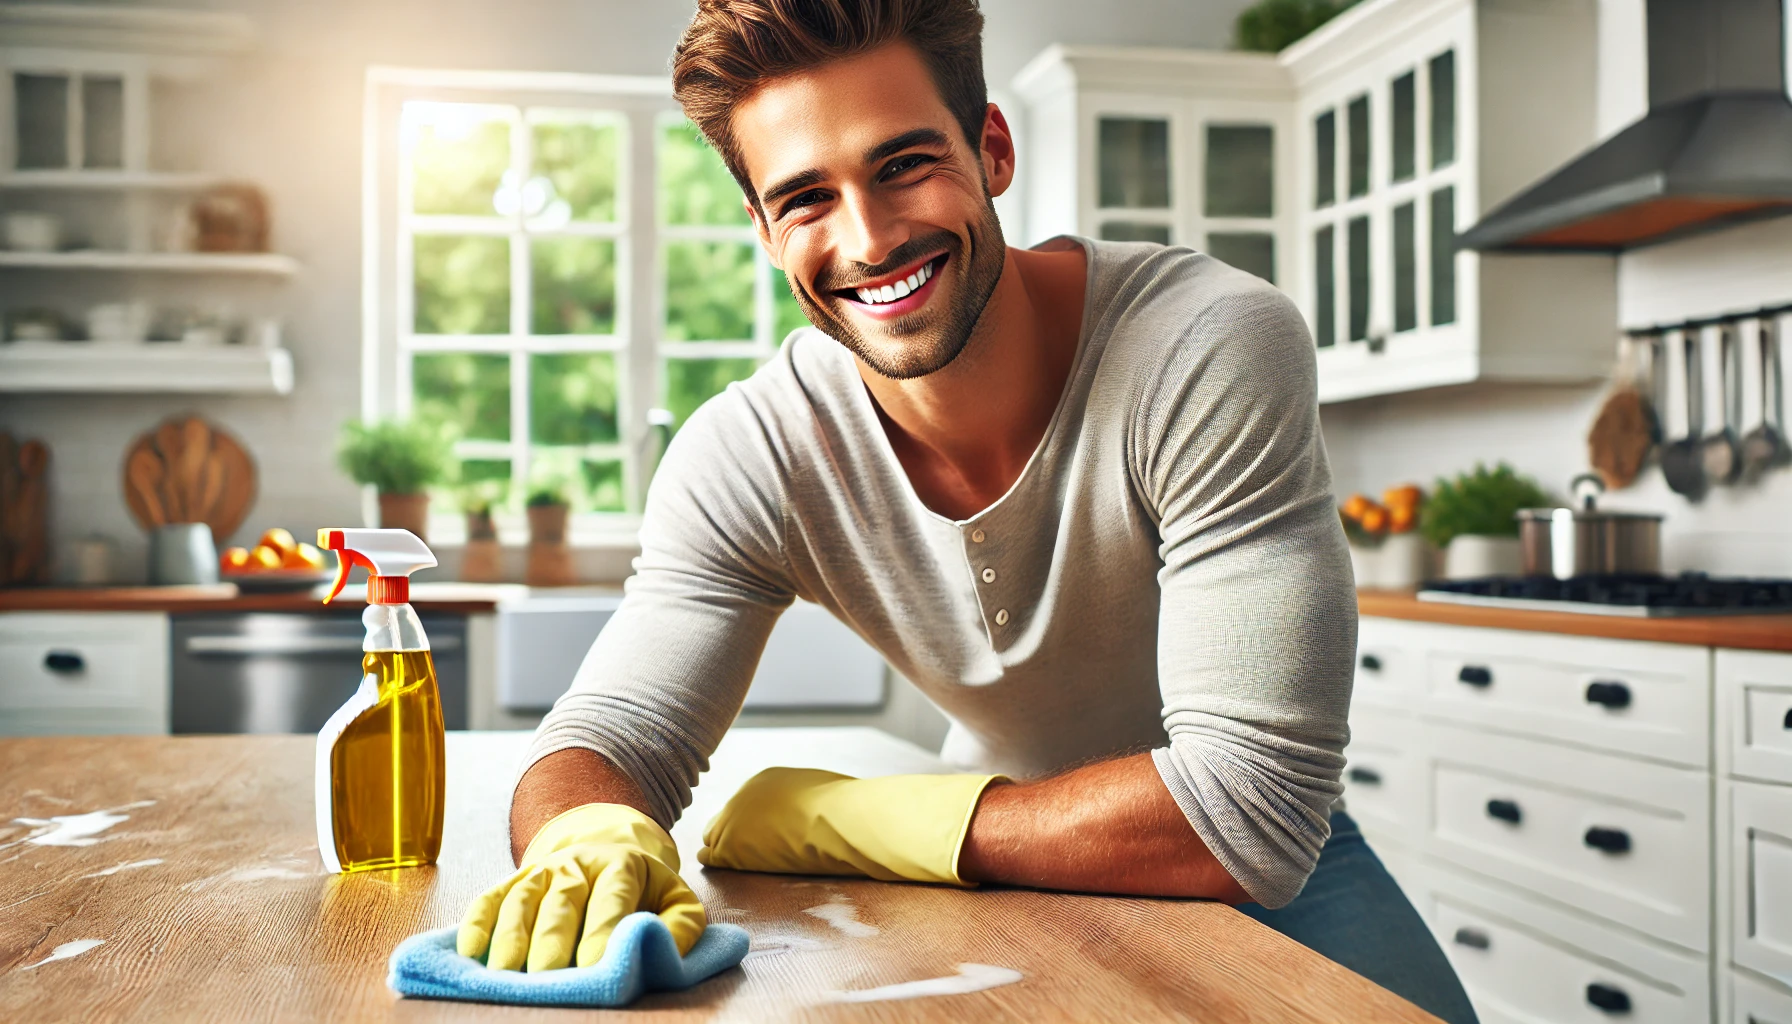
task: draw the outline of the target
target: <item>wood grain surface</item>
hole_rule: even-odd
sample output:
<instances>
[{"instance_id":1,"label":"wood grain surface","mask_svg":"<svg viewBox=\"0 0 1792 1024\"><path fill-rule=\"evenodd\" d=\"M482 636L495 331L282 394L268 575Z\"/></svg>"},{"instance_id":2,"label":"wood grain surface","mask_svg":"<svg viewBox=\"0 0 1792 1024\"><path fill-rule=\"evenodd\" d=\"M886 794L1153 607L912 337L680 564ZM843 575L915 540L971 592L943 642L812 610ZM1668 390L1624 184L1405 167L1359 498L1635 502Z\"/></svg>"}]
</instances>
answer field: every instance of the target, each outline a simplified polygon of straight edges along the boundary
<instances>
[{"instance_id":1,"label":"wood grain surface","mask_svg":"<svg viewBox=\"0 0 1792 1024\"><path fill-rule=\"evenodd\" d=\"M1699 616L1678 618L1637 618L1566 612L1460 605L1418 600L1412 590L1358 590L1359 615L1448 624L1728 648L1792 652L1792 614Z\"/></svg>"},{"instance_id":2,"label":"wood grain surface","mask_svg":"<svg viewBox=\"0 0 1792 1024\"><path fill-rule=\"evenodd\" d=\"M772 762L868 773L937 768L921 750L869 729L736 730L729 735L678 834L688 878L715 919L743 924L754 936L745 964L682 994L648 996L627 1011L581 1012L397 999L384 985L386 957L402 937L455 921L468 900L507 871L505 815L512 772L527 736L513 733L450 734L448 817L442 860L435 868L324 876L313 840L311 737L48 738L0 741L0 879L0 1015L12 1020L79 1021L699 1021L1433 1021L1419 1009L1224 906L1205 903L935 887L699 870L693 859L700 825L741 779ZM973 993L842 1003L855 991L958 974L961 963L1018 971L1019 981ZM29 822L108 809L123 817L82 846L33 843L53 833ZM102 943L65 959L43 962L59 945L85 939Z\"/></svg>"}]
</instances>

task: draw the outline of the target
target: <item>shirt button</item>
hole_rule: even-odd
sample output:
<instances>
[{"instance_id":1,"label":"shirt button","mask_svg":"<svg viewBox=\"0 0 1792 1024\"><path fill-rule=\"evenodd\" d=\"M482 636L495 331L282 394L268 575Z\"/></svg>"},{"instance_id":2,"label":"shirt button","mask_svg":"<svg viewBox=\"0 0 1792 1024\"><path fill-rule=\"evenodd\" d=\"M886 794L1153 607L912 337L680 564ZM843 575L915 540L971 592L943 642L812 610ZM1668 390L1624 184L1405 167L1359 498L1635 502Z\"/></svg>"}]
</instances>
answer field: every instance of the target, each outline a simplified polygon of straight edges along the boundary
<instances>
[{"instance_id":1,"label":"shirt button","mask_svg":"<svg viewBox=\"0 0 1792 1024\"><path fill-rule=\"evenodd\" d=\"M1005 609L998 609L995 615L995 621L998 626L1006 625L1009 619L1009 612Z\"/></svg>"},{"instance_id":2,"label":"shirt button","mask_svg":"<svg viewBox=\"0 0 1792 1024\"><path fill-rule=\"evenodd\" d=\"M986 538L985 532L980 528L974 528L970 534L970 538L973 543L982 543Z\"/></svg>"},{"instance_id":3,"label":"shirt button","mask_svg":"<svg viewBox=\"0 0 1792 1024\"><path fill-rule=\"evenodd\" d=\"M994 569L986 567L982 570L981 577L984 583L993 583L996 578L996 573Z\"/></svg>"}]
</instances>

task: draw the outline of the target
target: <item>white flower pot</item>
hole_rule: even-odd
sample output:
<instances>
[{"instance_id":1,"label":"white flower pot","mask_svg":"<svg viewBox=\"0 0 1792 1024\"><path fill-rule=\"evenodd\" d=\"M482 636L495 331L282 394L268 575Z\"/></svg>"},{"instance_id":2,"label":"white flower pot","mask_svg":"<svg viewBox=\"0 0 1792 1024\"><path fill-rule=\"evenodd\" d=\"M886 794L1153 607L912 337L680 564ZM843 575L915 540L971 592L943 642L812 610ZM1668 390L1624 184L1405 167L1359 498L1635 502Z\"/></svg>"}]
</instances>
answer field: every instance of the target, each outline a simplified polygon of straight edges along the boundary
<instances>
[{"instance_id":1,"label":"white flower pot","mask_svg":"<svg viewBox=\"0 0 1792 1024\"><path fill-rule=\"evenodd\" d=\"M1448 544L1444 552L1443 575L1446 579L1467 579L1506 575L1516 575L1521 571L1522 561L1519 540L1515 537L1500 537L1476 535L1459 535Z\"/></svg>"}]
</instances>

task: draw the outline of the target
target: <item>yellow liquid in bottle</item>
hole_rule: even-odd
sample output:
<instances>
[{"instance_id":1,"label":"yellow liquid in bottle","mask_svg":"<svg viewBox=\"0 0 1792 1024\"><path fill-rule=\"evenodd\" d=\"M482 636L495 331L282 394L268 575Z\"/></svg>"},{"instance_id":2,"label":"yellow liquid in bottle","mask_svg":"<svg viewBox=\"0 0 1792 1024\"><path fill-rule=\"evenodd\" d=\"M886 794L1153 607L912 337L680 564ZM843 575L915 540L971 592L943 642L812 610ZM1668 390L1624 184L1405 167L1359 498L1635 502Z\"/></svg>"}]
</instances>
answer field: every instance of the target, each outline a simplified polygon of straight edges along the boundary
<instances>
[{"instance_id":1,"label":"yellow liquid in bottle","mask_svg":"<svg viewBox=\"0 0 1792 1024\"><path fill-rule=\"evenodd\" d=\"M445 790L445 739L440 697L429 651L385 651L364 652L363 671L377 680L379 702L354 719L340 735L331 754L331 786L334 837L343 872L434 864L442 839Z\"/></svg>"}]
</instances>

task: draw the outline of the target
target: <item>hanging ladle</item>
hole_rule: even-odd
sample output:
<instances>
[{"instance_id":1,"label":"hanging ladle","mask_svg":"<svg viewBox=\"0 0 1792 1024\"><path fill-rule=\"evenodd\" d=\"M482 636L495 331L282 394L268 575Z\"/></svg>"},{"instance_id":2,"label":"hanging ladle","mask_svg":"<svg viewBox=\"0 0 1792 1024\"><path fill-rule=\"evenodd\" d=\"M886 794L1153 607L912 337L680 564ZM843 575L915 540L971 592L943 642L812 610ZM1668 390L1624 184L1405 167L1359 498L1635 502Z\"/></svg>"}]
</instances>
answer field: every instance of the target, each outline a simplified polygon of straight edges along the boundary
<instances>
[{"instance_id":1,"label":"hanging ladle","mask_svg":"<svg viewBox=\"0 0 1792 1024\"><path fill-rule=\"evenodd\" d=\"M1664 392L1664 440L1659 449L1659 459L1664 478L1672 490L1694 501L1702 497L1706 486L1701 456L1700 431L1702 417L1695 412L1699 390L1695 385L1698 366L1690 347L1693 342L1684 330L1676 329L1666 333L1661 350Z\"/></svg>"},{"instance_id":2,"label":"hanging ladle","mask_svg":"<svg viewBox=\"0 0 1792 1024\"><path fill-rule=\"evenodd\" d=\"M1777 325L1765 318L1745 323L1742 333L1744 424L1754 420L1755 425L1742 439L1742 478L1750 482L1756 481L1770 468L1782 461L1789 452L1782 425L1783 405L1783 382Z\"/></svg>"}]
</instances>

